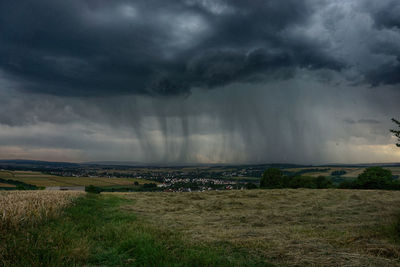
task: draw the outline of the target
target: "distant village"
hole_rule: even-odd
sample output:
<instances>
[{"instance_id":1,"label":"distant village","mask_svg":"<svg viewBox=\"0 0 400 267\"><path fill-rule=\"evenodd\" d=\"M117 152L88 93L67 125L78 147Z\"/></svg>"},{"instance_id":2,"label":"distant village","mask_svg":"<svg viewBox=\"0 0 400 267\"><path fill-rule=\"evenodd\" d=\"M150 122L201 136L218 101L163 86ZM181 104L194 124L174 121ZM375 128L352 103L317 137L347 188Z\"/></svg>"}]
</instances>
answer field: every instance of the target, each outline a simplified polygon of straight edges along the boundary
<instances>
[{"instance_id":1,"label":"distant village","mask_svg":"<svg viewBox=\"0 0 400 267\"><path fill-rule=\"evenodd\" d=\"M113 169L110 170L98 169L79 168L71 170L66 170L62 169L47 171L45 172L48 174L66 177L83 177L96 178L100 177L113 178L128 178L145 179L153 182L158 186L148 186L148 190L154 191L177 192L203 191L216 190L224 190L241 189L245 188L248 183L258 184L258 179L262 176L263 169L258 169L254 167L240 168L230 167L229 170L219 169L199 169L181 170L185 168L152 169L148 168L136 170L134 169L127 170Z\"/></svg>"}]
</instances>

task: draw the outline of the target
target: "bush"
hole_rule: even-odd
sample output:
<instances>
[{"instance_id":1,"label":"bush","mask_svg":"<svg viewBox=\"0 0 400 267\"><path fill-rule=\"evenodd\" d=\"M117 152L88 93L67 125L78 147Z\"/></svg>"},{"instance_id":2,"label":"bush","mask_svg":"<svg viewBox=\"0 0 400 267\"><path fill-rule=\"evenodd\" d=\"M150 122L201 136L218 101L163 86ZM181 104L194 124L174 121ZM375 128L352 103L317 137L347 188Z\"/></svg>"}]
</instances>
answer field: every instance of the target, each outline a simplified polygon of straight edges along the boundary
<instances>
[{"instance_id":1,"label":"bush","mask_svg":"<svg viewBox=\"0 0 400 267\"><path fill-rule=\"evenodd\" d=\"M8 184L11 184L16 186L15 189L20 190L36 190L40 189L40 188L34 185L28 184L20 181L10 180L0 178L0 182ZM12 190L15 188L10 187L8 188L1 188L4 189L8 190Z\"/></svg>"},{"instance_id":2,"label":"bush","mask_svg":"<svg viewBox=\"0 0 400 267\"><path fill-rule=\"evenodd\" d=\"M344 181L340 183L338 187L338 188L343 189L355 189L356 187L356 182L354 181Z\"/></svg>"},{"instance_id":3,"label":"bush","mask_svg":"<svg viewBox=\"0 0 400 267\"><path fill-rule=\"evenodd\" d=\"M252 183L248 183L245 185L246 189L257 189L258 187L256 184Z\"/></svg>"},{"instance_id":4,"label":"bush","mask_svg":"<svg viewBox=\"0 0 400 267\"><path fill-rule=\"evenodd\" d=\"M306 176L295 176L289 180L287 187L292 188L303 188L320 189L329 188L333 186L331 181L325 177L323 176L314 177Z\"/></svg>"},{"instance_id":5,"label":"bush","mask_svg":"<svg viewBox=\"0 0 400 267\"><path fill-rule=\"evenodd\" d=\"M318 176L315 180L316 188L321 189L325 188L329 188L333 187L333 185L332 181L324 176Z\"/></svg>"},{"instance_id":6,"label":"bush","mask_svg":"<svg viewBox=\"0 0 400 267\"><path fill-rule=\"evenodd\" d=\"M282 171L280 169L276 168L270 168L266 170L263 175L260 182L260 187L263 188L281 188L285 187L285 183L283 177Z\"/></svg>"},{"instance_id":7,"label":"bush","mask_svg":"<svg viewBox=\"0 0 400 267\"><path fill-rule=\"evenodd\" d=\"M91 185L87 186L89 187L85 187L85 191L89 193L99 194L101 191L102 190L98 187Z\"/></svg>"},{"instance_id":8,"label":"bush","mask_svg":"<svg viewBox=\"0 0 400 267\"><path fill-rule=\"evenodd\" d=\"M153 183L145 183L144 185L143 183L143 188L157 188L157 184Z\"/></svg>"},{"instance_id":9,"label":"bush","mask_svg":"<svg viewBox=\"0 0 400 267\"><path fill-rule=\"evenodd\" d=\"M282 175L282 172L278 169L274 168L270 168L264 172L263 176L260 182L260 187L263 188L312 188L316 189L329 188L333 186L331 180L323 176L313 177L296 175L298 176L290 176Z\"/></svg>"},{"instance_id":10,"label":"bush","mask_svg":"<svg viewBox=\"0 0 400 267\"><path fill-rule=\"evenodd\" d=\"M290 179L288 186L290 188L316 188L315 178L307 176L295 176Z\"/></svg>"}]
</instances>

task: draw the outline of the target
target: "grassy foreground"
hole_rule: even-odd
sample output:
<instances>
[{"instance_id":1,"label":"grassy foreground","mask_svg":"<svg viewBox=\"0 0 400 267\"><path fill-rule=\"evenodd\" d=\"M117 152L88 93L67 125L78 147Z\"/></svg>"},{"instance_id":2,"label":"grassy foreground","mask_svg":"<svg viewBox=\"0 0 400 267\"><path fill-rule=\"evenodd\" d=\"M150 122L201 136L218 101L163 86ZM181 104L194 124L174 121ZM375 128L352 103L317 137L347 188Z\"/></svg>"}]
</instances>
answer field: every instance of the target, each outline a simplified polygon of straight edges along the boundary
<instances>
[{"instance_id":1,"label":"grassy foreground","mask_svg":"<svg viewBox=\"0 0 400 267\"><path fill-rule=\"evenodd\" d=\"M125 212L120 209L121 205L127 204L128 201L114 195L96 195L88 194L76 201L74 205L67 208L61 217L50 219L39 225L26 226L24 230L10 229L0 233L1 240L0 247L0 266L7 266L222 266L269 265L263 262L250 258L248 254L223 243L219 243L211 246L189 244L182 239L179 233L153 227L140 219L130 212Z\"/></svg>"},{"instance_id":2,"label":"grassy foreground","mask_svg":"<svg viewBox=\"0 0 400 267\"><path fill-rule=\"evenodd\" d=\"M210 246L216 242L225 242L234 247L244 249L255 258L260 257L278 265L293 266L400 266L400 225L400 192L379 190L297 189L277 189L271 190L217 191L198 193L136 193L120 194L131 201L123 206L126 212L132 212L139 215L159 228L167 227L176 232L180 232L188 242Z\"/></svg>"},{"instance_id":3,"label":"grassy foreground","mask_svg":"<svg viewBox=\"0 0 400 267\"><path fill-rule=\"evenodd\" d=\"M85 193L59 215L46 217L41 223L37 221L33 224L23 223L24 227L9 227L0 230L0 266L268 266L274 264L281 266L400 266L400 192L377 190L335 190L284 189L280 190L252 190L193 193L114 193L95 195Z\"/></svg>"}]
</instances>

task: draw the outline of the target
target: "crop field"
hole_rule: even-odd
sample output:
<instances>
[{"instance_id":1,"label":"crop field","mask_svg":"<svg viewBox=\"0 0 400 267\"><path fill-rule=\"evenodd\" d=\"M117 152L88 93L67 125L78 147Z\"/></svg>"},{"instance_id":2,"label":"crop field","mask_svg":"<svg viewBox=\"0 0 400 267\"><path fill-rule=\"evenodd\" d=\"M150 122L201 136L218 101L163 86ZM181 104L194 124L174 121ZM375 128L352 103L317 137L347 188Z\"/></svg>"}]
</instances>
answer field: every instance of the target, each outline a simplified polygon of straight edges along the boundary
<instances>
[{"instance_id":1,"label":"crop field","mask_svg":"<svg viewBox=\"0 0 400 267\"><path fill-rule=\"evenodd\" d=\"M53 191L0 191L0 231L10 230L11 229L15 230L25 226L27 224L34 224L55 216L58 215L61 210L68 205L79 196L83 195L85 193L77 192Z\"/></svg>"},{"instance_id":2,"label":"crop field","mask_svg":"<svg viewBox=\"0 0 400 267\"><path fill-rule=\"evenodd\" d=\"M138 214L158 228L166 228L180 233L188 243L211 246L216 243L227 243L236 248L246 249L250 254L278 265L351 266L400 266L400 247L398 233L393 229L400 216L400 192L368 190L325 190L291 189L289 190L253 190L192 193L137 193L117 194L131 201L122 207L123 211Z\"/></svg>"},{"instance_id":3,"label":"crop field","mask_svg":"<svg viewBox=\"0 0 400 267\"><path fill-rule=\"evenodd\" d=\"M96 177L92 178L88 177L64 177L52 175L44 174L39 172L21 171L0 171L0 178L6 179L10 179L23 182L29 184L42 187L51 186L87 186L91 185L98 186L124 186L133 185L136 180L139 184L150 183L152 182L144 179L126 178L112 178Z\"/></svg>"},{"instance_id":4,"label":"crop field","mask_svg":"<svg viewBox=\"0 0 400 267\"><path fill-rule=\"evenodd\" d=\"M15 187L15 185L4 183L0 182L0 187L11 187L9 188Z\"/></svg>"},{"instance_id":5,"label":"crop field","mask_svg":"<svg viewBox=\"0 0 400 267\"><path fill-rule=\"evenodd\" d=\"M347 178L356 178L360 174L367 168L365 167L310 167L306 168L293 168L283 169L286 171L295 172L307 170L312 169L319 169L322 171L311 172L307 172L302 175L307 176L311 176L316 177L321 175L326 177L331 176L332 171L346 171L346 174L345 174L340 177ZM400 167L384 167L384 169L387 169L392 171L393 175L400 175Z\"/></svg>"}]
</instances>

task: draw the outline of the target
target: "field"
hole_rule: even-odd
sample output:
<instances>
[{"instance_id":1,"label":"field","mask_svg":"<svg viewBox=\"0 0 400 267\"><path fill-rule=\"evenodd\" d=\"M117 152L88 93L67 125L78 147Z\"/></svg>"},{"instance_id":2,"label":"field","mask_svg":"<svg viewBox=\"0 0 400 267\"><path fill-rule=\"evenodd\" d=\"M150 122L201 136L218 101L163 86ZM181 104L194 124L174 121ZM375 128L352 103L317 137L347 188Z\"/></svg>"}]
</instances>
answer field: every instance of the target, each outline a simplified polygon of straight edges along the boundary
<instances>
[{"instance_id":1,"label":"field","mask_svg":"<svg viewBox=\"0 0 400 267\"><path fill-rule=\"evenodd\" d=\"M55 196L62 205L55 204L55 216L43 217L24 215L23 210L38 210L35 205L19 210L17 218L25 218L24 222L39 221L32 228L28 222L24 227L9 228L19 231L5 231L0 229L0 238L10 241L0 243L0 265L9 266L400 266L400 191L317 189L277 189L273 190L247 190L180 193L103 193L98 195L81 193L81 197L66 201L63 192L48 192L44 191L28 192L11 192L0 195L5 199L15 198L22 201L2 201L1 207L11 211L16 207L26 205L29 194L36 193L28 202L41 203L41 208L58 202L49 200ZM18 220L9 225L19 225ZM62 213L59 207L64 207Z\"/></svg>"},{"instance_id":2,"label":"field","mask_svg":"<svg viewBox=\"0 0 400 267\"><path fill-rule=\"evenodd\" d=\"M10 187L11 188L16 186L14 185L13 185L5 183L0 182L0 187Z\"/></svg>"},{"instance_id":3,"label":"field","mask_svg":"<svg viewBox=\"0 0 400 267\"><path fill-rule=\"evenodd\" d=\"M400 214L400 192L343 190L301 190L266 190L196 193L183 194L175 193L142 194L134 193L123 195L133 202L122 209L140 214L160 228L167 226L174 231L181 232L189 242L207 244L218 242L226 242L237 248L245 248L256 257L261 257L273 263L286 265L363 266L392 266L399 265L400 255L400 246L394 242L391 228Z\"/></svg>"},{"instance_id":4,"label":"field","mask_svg":"<svg viewBox=\"0 0 400 267\"><path fill-rule=\"evenodd\" d=\"M322 171L312 172L307 172L302 175L307 176L311 176L316 177L320 175L324 176L329 177L333 171L346 171L346 174L345 174L340 177L347 178L357 178L359 174L360 174L368 167L309 167L305 168L293 168L283 169L286 171L295 172L307 170L312 169L319 169ZM393 175L399 175L400 177L400 167L384 167L384 169L387 169L392 171Z\"/></svg>"},{"instance_id":5,"label":"field","mask_svg":"<svg viewBox=\"0 0 400 267\"><path fill-rule=\"evenodd\" d=\"M27 224L33 224L55 216L65 207L71 203L75 199L84 193L77 192L48 191L0 191L0 230L4 231L12 229L15 230Z\"/></svg>"},{"instance_id":6,"label":"field","mask_svg":"<svg viewBox=\"0 0 400 267\"><path fill-rule=\"evenodd\" d=\"M52 175L44 174L39 172L25 171L0 171L0 178L14 180L41 187L52 186L87 186L91 185L98 186L124 186L133 185L136 180L139 184L148 183L152 182L144 179L126 178L107 178L101 177L97 178L81 177L64 177Z\"/></svg>"}]
</instances>

